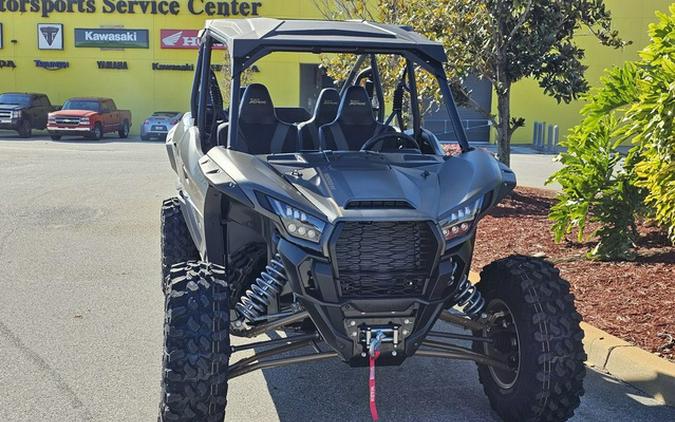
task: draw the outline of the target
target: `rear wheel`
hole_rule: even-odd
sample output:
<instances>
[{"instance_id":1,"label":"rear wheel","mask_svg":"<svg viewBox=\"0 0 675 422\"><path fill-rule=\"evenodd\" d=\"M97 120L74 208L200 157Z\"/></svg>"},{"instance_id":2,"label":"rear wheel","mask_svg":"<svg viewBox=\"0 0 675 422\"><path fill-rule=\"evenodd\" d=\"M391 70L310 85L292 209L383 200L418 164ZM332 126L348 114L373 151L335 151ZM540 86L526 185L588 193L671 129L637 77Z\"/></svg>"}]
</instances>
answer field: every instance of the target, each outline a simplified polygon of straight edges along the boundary
<instances>
[{"instance_id":1,"label":"rear wheel","mask_svg":"<svg viewBox=\"0 0 675 422\"><path fill-rule=\"evenodd\" d=\"M50 135L50 138L55 141L57 141L61 139L61 135Z\"/></svg>"},{"instance_id":2,"label":"rear wheel","mask_svg":"<svg viewBox=\"0 0 675 422\"><path fill-rule=\"evenodd\" d=\"M128 138L129 134L129 122L125 120L118 131L118 136L121 138Z\"/></svg>"},{"instance_id":3,"label":"rear wheel","mask_svg":"<svg viewBox=\"0 0 675 422\"><path fill-rule=\"evenodd\" d=\"M180 207L180 201L176 196L163 201L160 216L161 222L161 257L162 287L163 291L166 291L168 281L167 277L173 265L182 262L200 259L199 253L193 242Z\"/></svg>"},{"instance_id":4,"label":"rear wheel","mask_svg":"<svg viewBox=\"0 0 675 422\"><path fill-rule=\"evenodd\" d=\"M20 124L18 130L17 128L18 135L22 138L30 138L32 135L32 126L30 121L26 119L24 119Z\"/></svg>"},{"instance_id":5,"label":"rear wheel","mask_svg":"<svg viewBox=\"0 0 675 422\"><path fill-rule=\"evenodd\" d=\"M502 370L478 364L479 379L494 410L506 421L564 421L572 416L584 392L583 386L585 354L582 343L583 334L579 325L581 318L575 309L573 296L569 293L569 284L561 278L557 269L544 260L521 256L513 256L491 263L483 269L478 287L486 301L485 312L493 321L485 331L476 333L491 338L493 343L474 343L474 350L506 362L513 370Z\"/></svg>"},{"instance_id":6,"label":"rear wheel","mask_svg":"<svg viewBox=\"0 0 675 422\"><path fill-rule=\"evenodd\" d=\"M229 331L229 291L224 267L197 261L176 264L171 270L170 283L165 301L164 348L159 421L172 421L185 422L189 421L222 422L225 414L229 357L230 353Z\"/></svg>"}]
</instances>

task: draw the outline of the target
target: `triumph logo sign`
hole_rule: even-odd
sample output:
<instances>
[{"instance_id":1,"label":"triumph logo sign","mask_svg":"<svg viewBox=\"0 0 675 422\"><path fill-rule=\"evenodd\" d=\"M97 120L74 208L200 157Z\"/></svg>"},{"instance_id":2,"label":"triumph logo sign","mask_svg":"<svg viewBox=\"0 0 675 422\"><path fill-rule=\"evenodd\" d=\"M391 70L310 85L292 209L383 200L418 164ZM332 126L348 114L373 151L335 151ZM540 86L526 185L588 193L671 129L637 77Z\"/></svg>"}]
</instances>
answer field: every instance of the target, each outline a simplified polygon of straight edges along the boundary
<instances>
[{"instance_id":1,"label":"triumph logo sign","mask_svg":"<svg viewBox=\"0 0 675 422\"><path fill-rule=\"evenodd\" d=\"M160 47L163 49L198 49L200 42L197 30L181 29L160 29ZM224 47L214 46L214 49L218 48L221 49Z\"/></svg>"},{"instance_id":2,"label":"triumph logo sign","mask_svg":"<svg viewBox=\"0 0 675 422\"><path fill-rule=\"evenodd\" d=\"M63 24L37 24L38 34L38 49L43 50L63 50Z\"/></svg>"},{"instance_id":3,"label":"triumph logo sign","mask_svg":"<svg viewBox=\"0 0 675 422\"><path fill-rule=\"evenodd\" d=\"M75 47L110 48L149 48L149 41L148 30L140 29L108 28L87 29L77 28L75 31Z\"/></svg>"}]
</instances>

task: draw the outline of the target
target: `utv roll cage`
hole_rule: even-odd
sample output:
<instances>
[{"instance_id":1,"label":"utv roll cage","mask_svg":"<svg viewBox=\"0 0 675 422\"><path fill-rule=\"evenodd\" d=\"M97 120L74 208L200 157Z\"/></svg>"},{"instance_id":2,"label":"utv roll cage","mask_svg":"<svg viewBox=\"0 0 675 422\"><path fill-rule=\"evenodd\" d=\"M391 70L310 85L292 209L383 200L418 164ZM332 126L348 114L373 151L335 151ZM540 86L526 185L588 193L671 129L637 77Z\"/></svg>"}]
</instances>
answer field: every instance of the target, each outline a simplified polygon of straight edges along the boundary
<instances>
[{"instance_id":1,"label":"utv roll cage","mask_svg":"<svg viewBox=\"0 0 675 422\"><path fill-rule=\"evenodd\" d=\"M377 112L377 121L385 124L384 94L375 54L388 54L399 55L405 59L405 66L400 79L408 81L404 88L412 98L418 98L414 66L420 66L436 78L440 88L442 98L462 152L470 149L443 66L447 57L441 44L429 40L412 31L411 27L356 21L281 20L267 18L256 18L245 20L209 20L199 35L201 41L191 97L191 109L204 144L204 136L208 137L211 145L222 144L222 140L213 139L216 135L215 130L208 130L209 116L216 123L219 112L208 116L207 105L221 95L213 85L218 85L211 71L211 51L215 45L224 45L229 56L230 98L227 120L230 126L226 145L229 149L234 145L239 132L238 123L242 73L263 57L273 52L340 53L355 54L357 58L351 71L341 86L340 95L367 74L372 82L375 96L380 107ZM419 139L421 128L421 115L418 101L410 101L413 137ZM358 71L367 60L371 63L366 69ZM402 122L399 115L399 126L402 130ZM386 124L394 117L393 112Z\"/></svg>"}]
</instances>

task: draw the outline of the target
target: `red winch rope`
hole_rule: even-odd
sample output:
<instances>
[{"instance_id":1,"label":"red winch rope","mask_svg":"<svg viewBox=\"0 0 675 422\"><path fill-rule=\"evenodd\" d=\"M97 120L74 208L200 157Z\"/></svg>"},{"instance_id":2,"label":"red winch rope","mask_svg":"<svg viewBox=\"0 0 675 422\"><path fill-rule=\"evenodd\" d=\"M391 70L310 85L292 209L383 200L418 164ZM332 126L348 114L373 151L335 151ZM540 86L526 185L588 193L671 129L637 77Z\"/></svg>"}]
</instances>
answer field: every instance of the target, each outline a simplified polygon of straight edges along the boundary
<instances>
[{"instance_id":1,"label":"red winch rope","mask_svg":"<svg viewBox=\"0 0 675 422\"><path fill-rule=\"evenodd\" d=\"M376 392L375 369L375 360L379 357L380 353L379 351L375 351L374 354L370 354L369 361L369 398L370 410L371 416L373 421L378 421L379 419L376 404Z\"/></svg>"}]
</instances>

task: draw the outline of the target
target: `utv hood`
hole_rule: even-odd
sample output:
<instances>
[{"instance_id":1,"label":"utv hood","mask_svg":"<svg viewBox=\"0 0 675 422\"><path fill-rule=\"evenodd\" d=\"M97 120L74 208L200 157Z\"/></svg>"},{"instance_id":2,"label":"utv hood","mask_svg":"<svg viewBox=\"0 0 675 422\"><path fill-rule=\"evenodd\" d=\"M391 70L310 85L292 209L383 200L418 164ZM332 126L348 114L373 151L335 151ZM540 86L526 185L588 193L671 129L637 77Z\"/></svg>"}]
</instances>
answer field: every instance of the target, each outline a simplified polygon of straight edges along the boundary
<instances>
[{"instance_id":1,"label":"utv hood","mask_svg":"<svg viewBox=\"0 0 675 422\"><path fill-rule=\"evenodd\" d=\"M470 151L458 157L426 156L415 154L321 153L307 154L286 154L282 156L258 157L222 148L212 148L208 155L242 190L251 203L256 202L256 192L272 196L296 206L302 206L309 212L318 212L331 223L338 219L358 219L381 220L403 219L412 220L439 220L455 209L481 197L490 191L497 190L497 195L491 195L491 203L503 197L500 187L510 185L504 194L510 190L515 182L512 172L499 164L489 153L482 151Z\"/></svg>"}]
</instances>

